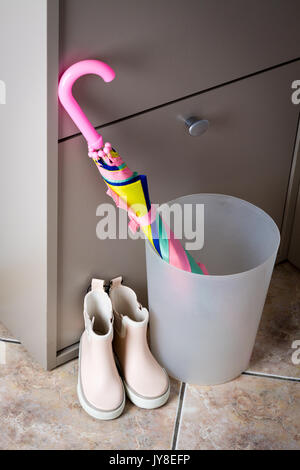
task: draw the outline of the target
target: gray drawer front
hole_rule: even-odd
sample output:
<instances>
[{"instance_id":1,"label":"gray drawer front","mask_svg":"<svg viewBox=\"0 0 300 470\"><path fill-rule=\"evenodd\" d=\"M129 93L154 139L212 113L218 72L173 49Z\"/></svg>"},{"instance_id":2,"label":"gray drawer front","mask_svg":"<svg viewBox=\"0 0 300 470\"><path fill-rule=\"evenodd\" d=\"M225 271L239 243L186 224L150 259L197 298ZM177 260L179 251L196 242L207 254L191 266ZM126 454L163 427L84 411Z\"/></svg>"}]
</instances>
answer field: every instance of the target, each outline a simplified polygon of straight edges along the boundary
<instances>
[{"instance_id":1,"label":"gray drawer front","mask_svg":"<svg viewBox=\"0 0 300 470\"><path fill-rule=\"evenodd\" d=\"M250 1L232 0L112 0L108 1L90 0L61 0L60 29L60 72L76 61L88 58L98 58L108 62L116 70L116 79L110 84L105 84L97 77L83 78L74 87L75 93L94 125L99 125L178 98L300 56L300 30L299 26L300 4L299 0L254 0ZM77 129L65 113L60 110L60 138L76 133Z\"/></svg>"},{"instance_id":2,"label":"gray drawer front","mask_svg":"<svg viewBox=\"0 0 300 470\"><path fill-rule=\"evenodd\" d=\"M164 107L104 128L103 137L115 146L132 169L147 174L152 202L162 203L182 195L203 192L217 192L241 197L259 206L269 213L280 227L283 214L297 123L298 107L291 103L291 83L299 74L299 63L295 63ZM96 168L86 155L86 144L81 136L59 144L60 185L59 202L59 305L58 325L59 349L77 341L82 327L82 298L91 276L99 276L107 279L122 274L127 282L135 288L142 302L146 302L146 284L144 258L144 242L131 240L100 240L96 238L96 209L99 204L111 202L105 193L105 186ZM211 125L207 132L200 137L191 137L179 117L193 115L208 119Z\"/></svg>"}]
</instances>

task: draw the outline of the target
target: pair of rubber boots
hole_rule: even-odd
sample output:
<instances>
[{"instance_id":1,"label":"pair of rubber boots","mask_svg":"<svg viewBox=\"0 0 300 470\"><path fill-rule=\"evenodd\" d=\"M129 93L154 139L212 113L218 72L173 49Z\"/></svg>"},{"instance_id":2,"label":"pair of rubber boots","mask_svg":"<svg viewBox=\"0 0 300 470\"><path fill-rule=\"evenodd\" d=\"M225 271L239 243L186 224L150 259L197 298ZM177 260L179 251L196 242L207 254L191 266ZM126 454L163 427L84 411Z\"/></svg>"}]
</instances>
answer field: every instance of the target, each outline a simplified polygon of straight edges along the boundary
<instances>
[{"instance_id":1,"label":"pair of rubber boots","mask_svg":"<svg viewBox=\"0 0 300 470\"><path fill-rule=\"evenodd\" d=\"M125 404L125 390L129 399L138 407L149 409L157 408L166 403L169 397L170 389L169 379L165 370L160 366L151 353L147 341L147 328L149 320L149 312L138 303L137 297L133 290L123 285L121 277L111 280L108 295L105 291L103 280L93 279L91 285L91 291L86 294L84 301L84 314L85 330L81 337L80 343L78 381L77 391L80 404L87 413L96 419L107 420L117 418L123 411Z\"/></svg>"}]
</instances>

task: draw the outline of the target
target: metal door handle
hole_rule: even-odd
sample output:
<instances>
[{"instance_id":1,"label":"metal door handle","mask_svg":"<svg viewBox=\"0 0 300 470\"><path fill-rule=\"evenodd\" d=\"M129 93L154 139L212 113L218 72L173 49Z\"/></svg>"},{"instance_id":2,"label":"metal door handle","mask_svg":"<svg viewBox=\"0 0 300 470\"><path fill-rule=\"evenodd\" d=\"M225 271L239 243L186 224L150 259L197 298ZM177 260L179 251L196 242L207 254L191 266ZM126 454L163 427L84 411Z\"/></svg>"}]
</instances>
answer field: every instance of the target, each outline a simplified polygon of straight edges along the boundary
<instances>
[{"instance_id":1,"label":"metal door handle","mask_svg":"<svg viewBox=\"0 0 300 470\"><path fill-rule=\"evenodd\" d=\"M199 119L195 117L190 117L185 120L185 123L189 130L189 134L192 136L199 136L206 132L209 126L209 121L204 119Z\"/></svg>"}]
</instances>

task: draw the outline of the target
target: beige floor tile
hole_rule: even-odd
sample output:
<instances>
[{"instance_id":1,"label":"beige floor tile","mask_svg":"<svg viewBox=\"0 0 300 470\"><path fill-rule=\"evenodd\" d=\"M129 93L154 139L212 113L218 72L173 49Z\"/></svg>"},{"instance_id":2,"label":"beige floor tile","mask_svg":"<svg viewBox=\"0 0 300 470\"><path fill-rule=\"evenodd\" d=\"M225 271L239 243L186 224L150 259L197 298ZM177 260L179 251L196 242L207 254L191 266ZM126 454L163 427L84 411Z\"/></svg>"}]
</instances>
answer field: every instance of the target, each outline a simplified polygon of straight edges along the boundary
<instances>
[{"instance_id":1,"label":"beige floor tile","mask_svg":"<svg viewBox=\"0 0 300 470\"><path fill-rule=\"evenodd\" d=\"M77 359L51 372L47 372L41 369L39 365L31 360L29 356L21 345L2 343L6 345L6 364L0 364L0 427L2 431L0 435L0 449L168 449L171 445L174 424L178 401L179 383L172 381L170 402L159 410L141 410L127 402L124 414L119 418L113 421L100 422L88 416L81 408L78 402L76 393L77 371Z\"/></svg>"},{"instance_id":2,"label":"beige floor tile","mask_svg":"<svg viewBox=\"0 0 300 470\"><path fill-rule=\"evenodd\" d=\"M182 412L177 444L177 449L250 449L300 449L300 383L290 381L257 377L241 376L240 378L223 385L213 386L187 386Z\"/></svg>"},{"instance_id":3,"label":"beige floor tile","mask_svg":"<svg viewBox=\"0 0 300 470\"><path fill-rule=\"evenodd\" d=\"M300 340L300 271L287 262L285 262L275 267L260 326L255 346L249 367L249 370L278 375L294 377L300 377L300 364L297 365L292 363L292 356L295 351L292 347L292 343L296 340Z\"/></svg>"}]
</instances>

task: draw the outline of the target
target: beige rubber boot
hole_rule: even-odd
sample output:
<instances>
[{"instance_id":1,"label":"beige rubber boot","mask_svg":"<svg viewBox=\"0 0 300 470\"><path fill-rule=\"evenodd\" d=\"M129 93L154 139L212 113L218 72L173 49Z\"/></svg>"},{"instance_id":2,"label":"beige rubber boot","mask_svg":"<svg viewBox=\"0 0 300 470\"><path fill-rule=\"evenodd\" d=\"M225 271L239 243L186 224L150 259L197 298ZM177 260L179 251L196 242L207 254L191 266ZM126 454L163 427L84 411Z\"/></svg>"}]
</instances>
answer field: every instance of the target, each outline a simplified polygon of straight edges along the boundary
<instances>
[{"instance_id":1,"label":"beige rubber boot","mask_svg":"<svg viewBox=\"0 0 300 470\"><path fill-rule=\"evenodd\" d=\"M113 317L111 301L103 289L103 281L94 279L92 281L92 290L85 296L84 303L84 312L85 330L81 337L80 343L79 362L77 394L81 405L88 414L97 419L104 420L108 420L116 418L122 413L125 403L125 394L123 384L118 372L115 362L112 348L113 332Z\"/></svg>"},{"instance_id":2,"label":"beige rubber boot","mask_svg":"<svg viewBox=\"0 0 300 470\"><path fill-rule=\"evenodd\" d=\"M109 294L111 299L114 313L114 340L113 344L128 397L134 404L142 408L151 409L160 407L167 402L170 392L169 378L166 372L157 362L150 351L147 340L147 329L149 318L149 312L139 304L136 295L133 290L121 284L123 278L119 277L111 281Z\"/></svg>"}]
</instances>

